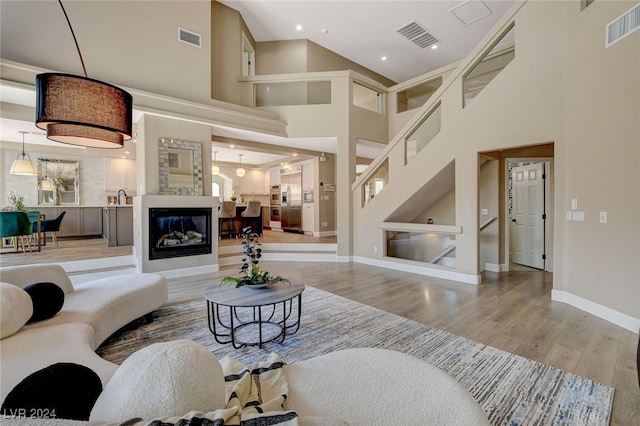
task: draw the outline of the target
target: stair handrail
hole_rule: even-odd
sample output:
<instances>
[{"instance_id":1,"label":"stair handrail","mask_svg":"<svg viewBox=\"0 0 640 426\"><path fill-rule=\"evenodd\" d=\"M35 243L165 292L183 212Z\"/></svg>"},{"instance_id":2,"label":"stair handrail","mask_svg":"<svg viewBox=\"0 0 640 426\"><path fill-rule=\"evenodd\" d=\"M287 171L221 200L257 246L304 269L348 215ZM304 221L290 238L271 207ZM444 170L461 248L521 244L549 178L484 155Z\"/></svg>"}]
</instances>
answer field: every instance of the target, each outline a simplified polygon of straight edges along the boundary
<instances>
[{"instance_id":1,"label":"stair handrail","mask_svg":"<svg viewBox=\"0 0 640 426\"><path fill-rule=\"evenodd\" d=\"M451 87L456 81L467 73L467 71L481 61L487 52L491 50L500 40L512 25L515 17L521 9L529 0L516 0L516 2L483 38L465 59L460 62L460 63L452 73L424 104L420 107L416 113L400 130L354 182L351 187L353 191L370 179L373 174L388 156L391 151L397 144L405 139L421 123L425 116L435 107L436 103L441 101L443 93Z\"/></svg>"}]
</instances>

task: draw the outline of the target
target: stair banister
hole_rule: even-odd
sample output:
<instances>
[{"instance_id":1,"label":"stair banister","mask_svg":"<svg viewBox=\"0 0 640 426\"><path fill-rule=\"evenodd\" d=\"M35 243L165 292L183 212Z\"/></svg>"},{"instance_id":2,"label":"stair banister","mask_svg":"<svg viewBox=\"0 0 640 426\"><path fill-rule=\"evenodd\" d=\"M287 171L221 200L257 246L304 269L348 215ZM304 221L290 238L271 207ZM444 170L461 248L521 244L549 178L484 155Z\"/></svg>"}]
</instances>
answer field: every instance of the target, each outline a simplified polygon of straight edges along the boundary
<instances>
[{"instance_id":1,"label":"stair banister","mask_svg":"<svg viewBox=\"0 0 640 426\"><path fill-rule=\"evenodd\" d=\"M485 54L492 49L511 28L515 17L521 9L529 0L517 0L516 2L489 32L434 93L418 110L414 116L408 121L391 141L354 182L351 187L353 191L370 179L373 174L389 155L390 152L412 132L421 122L425 115L431 111L437 102L439 102L444 92L450 88L454 83L458 81L473 67L482 60Z\"/></svg>"}]
</instances>

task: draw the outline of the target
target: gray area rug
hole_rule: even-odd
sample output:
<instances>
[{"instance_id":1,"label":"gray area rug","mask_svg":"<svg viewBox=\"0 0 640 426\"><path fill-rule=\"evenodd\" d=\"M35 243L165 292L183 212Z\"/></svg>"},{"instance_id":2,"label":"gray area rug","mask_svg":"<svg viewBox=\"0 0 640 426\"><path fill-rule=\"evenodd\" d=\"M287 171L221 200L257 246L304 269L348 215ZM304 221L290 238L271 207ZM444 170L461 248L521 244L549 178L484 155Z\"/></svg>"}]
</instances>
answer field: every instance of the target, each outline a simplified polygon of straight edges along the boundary
<instances>
[{"instance_id":1,"label":"gray area rug","mask_svg":"<svg viewBox=\"0 0 640 426\"><path fill-rule=\"evenodd\" d=\"M442 369L465 386L479 402L493 425L609 425L614 389L584 378L402 317L307 286L302 299L302 324L298 333L287 337L284 343L268 343L261 349L254 346L237 349L216 342L207 325L207 308L204 300L172 306L155 312L155 322L121 330L105 342L97 351L103 358L119 364L135 351L153 343L179 339L190 339L207 347L219 358L230 355L246 363L264 359L271 352L279 353L285 362L291 363L341 349L361 347L374 347L395 350L416 356Z\"/></svg>"}]
</instances>

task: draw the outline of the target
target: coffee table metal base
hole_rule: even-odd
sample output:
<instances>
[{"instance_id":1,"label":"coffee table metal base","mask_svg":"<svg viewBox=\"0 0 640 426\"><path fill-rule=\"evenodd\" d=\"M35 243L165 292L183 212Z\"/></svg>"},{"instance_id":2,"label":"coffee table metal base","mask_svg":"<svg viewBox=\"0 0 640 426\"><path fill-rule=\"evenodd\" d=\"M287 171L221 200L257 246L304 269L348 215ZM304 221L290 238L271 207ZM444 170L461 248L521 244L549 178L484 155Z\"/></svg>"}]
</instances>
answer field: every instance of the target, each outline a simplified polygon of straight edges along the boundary
<instances>
[{"instance_id":1,"label":"coffee table metal base","mask_svg":"<svg viewBox=\"0 0 640 426\"><path fill-rule=\"evenodd\" d=\"M207 299L207 311L209 328L217 343L226 344L231 343L234 348L238 349L244 346L257 346L261 348L264 343L275 341L279 343L284 342L286 336L296 333L300 327L301 309L301 292L298 296L284 301L267 305L248 307L239 307L222 305Z\"/></svg>"}]
</instances>

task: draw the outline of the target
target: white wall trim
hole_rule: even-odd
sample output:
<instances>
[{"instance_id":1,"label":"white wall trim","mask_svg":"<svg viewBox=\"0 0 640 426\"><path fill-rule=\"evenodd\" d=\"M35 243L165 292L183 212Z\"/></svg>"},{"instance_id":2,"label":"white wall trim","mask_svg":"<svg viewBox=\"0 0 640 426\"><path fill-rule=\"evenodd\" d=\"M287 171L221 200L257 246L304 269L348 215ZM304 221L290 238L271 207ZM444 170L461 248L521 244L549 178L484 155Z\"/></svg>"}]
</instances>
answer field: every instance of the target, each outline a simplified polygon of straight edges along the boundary
<instances>
[{"instance_id":1,"label":"white wall trim","mask_svg":"<svg viewBox=\"0 0 640 426\"><path fill-rule=\"evenodd\" d=\"M333 230L335 231L329 231L313 232L313 236L316 237L326 237L337 236L337 231Z\"/></svg>"},{"instance_id":2,"label":"white wall trim","mask_svg":"<svg viewBox=\"0 0 640 426\"><path fill-rule=\"evenodd\" d=\"M336 256L336 262L343 263L350 263L354 261L354 257L353 259L352 256Z\"/></svg>"},{"instance_id":3,"label":"white wall trim","mask_svg":"<svg viewBox=\"0 0 640 426\"><path fill-rule=\"evenodd\" d=\"M481 283L481 275L472 275L451 271L404 263L387 261L378 259L374 259L366 257L354 256L354 262L396 270L428 276L456 281L469 284L477 285Z\"/></svg>"},{"instance_id":4,"label":"white wall trim","mask_svg":"<svg viewBox=\"0 0 640 426\"><path fill-rule=\"evenodd\" d=\"M505 264L501 264L485 263L485 269L486 271L495 272L505 272L509 270L508 266Z\"/></svg>"},{"instance_id":5,"label":"white wall trim","mask_svg":"<svg viewBox=\"0 0 640 426\"><path fill-rule=\"evenodd\" d=\"M189 267L187 268L168 270L154 272L163 276L168 279L177 278L188 276L192 276L205 274L214 273L219 271L219 264L212 264L212 265Z\"/></svg>"},{"instance_id":6,"label":"white wall trim","mask_svg":"<svg viewBox=\"0 0 640 426\"><path fill-rule=\"evenodd\" d=\"M551 295L551 299L554 301L563 302L596 316L635 333L638 333L640 326L640 319L633 317L596 303L564 291L556 290L552 290Z\"/></svg>"}]
</instances>

